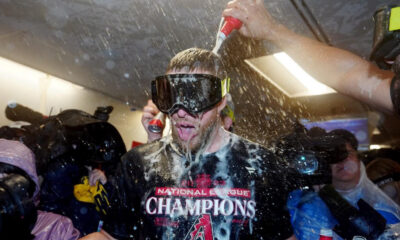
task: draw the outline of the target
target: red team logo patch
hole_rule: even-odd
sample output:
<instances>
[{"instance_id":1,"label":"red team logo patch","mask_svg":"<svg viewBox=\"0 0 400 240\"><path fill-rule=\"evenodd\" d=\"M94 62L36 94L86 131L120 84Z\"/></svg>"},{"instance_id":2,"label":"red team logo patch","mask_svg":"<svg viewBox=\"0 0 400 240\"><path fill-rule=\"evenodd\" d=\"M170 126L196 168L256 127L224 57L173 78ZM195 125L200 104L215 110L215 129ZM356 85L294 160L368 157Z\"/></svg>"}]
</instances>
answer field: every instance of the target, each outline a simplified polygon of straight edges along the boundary
<instances>
[{"instance_id":1,"label":"red team logo patch","mask_svg":"<svg viewBox=\"0 0 400 240\"><path fill-rule=\"evenodd\" d=\"M195 222L193 226L192 226L184 240L213 240L213 236L211 219L209 214L205 214L198 218Z\"/></svg>"}]
</instances>

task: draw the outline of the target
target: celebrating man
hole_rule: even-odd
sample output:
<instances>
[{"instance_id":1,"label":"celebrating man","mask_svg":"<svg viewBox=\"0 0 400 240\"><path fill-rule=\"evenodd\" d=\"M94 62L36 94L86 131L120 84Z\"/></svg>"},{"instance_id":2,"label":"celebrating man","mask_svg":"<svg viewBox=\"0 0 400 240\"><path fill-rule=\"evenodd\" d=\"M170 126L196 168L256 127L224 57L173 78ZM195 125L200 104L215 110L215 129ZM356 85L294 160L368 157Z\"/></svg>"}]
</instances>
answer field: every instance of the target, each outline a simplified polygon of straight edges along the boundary
<instances>
[{"instance_id":1,"label":"celebrating man","mask_svg":"<svg viewBox=\"0 0 400 240\"><path fill-rule=\"evenodd\" d=\"M153 100L159 110L169 115L173 134L154 142L134 148L122 158L118 178L110 181L115 187L110 195L112 208L107 215L109 219L105 222L104 230L114 237L121 239L133 238L138 239L279 239L294 238L288 213L285 209L286 198L285 171L273 154L260 146L224 130L219 116L226 103L224 96L226 92L225 71L218 57L209 51L195 48L179 52L170 62L166 75L158 77L152 82Z\"/></svg>"}]
</instances>

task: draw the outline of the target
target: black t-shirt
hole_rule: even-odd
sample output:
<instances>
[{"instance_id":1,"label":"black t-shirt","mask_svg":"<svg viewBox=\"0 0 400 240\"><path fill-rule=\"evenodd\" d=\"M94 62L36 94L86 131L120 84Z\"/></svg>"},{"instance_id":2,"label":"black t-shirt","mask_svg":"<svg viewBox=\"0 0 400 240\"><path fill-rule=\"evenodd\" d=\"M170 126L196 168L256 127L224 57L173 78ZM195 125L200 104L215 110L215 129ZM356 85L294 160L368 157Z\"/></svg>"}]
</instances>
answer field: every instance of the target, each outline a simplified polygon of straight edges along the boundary
<instances>
[{"instance_id":1,"label":"black t-shirt","mask_svg":"<svg viewBox=\"0 0 400 240\"><path fill-rule=\"evenodd\" d=\"M231 134L229 143L215 153L193 156L186 156L176 151L174 145L164 140L137 147L123 156L116 178L109 183L114 187L110 192L111 209L107 215L109 219L105 221L104 229L118 239L128 238L141 239L191 239L195 240L238 239L286 239L292 235L289 213L285 210L287 193L285 168L280 166L278 160L272 153L258 145Z\"/></svg>"}]
</instances>

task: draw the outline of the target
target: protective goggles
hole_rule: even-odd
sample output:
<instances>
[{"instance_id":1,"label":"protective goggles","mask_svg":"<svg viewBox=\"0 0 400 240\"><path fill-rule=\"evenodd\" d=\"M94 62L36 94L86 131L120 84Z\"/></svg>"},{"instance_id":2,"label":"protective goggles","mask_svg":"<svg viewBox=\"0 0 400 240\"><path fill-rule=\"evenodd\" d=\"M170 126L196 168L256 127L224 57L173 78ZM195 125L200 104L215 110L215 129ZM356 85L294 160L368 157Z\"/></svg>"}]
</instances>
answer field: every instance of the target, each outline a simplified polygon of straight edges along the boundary
<instances>
[{"instance_id":1,"label":"protective goggles","mask_svg":"<svg viewBox=\"0 0 400 240\"><path fill-rule=\"evenodd\" d=\"M374 35L373 48L372 52L370 56L370 60L375 62L380 68L385 69L390 69L391 65L390 62L393 62L400 53L400 6L385 6L375 12L374 17L375 24Z\"/></svg>"},{"instance_id":2,"label":"protective goggles","mask_svg":"<svg viewBox=\"0 0 400 240\"><path fill-rule=\"evenodd\" d=\"M217 104L227 92L229 87L229 79L222 80L219 78L212 75L204 74L171 74L157 77L152 82L152 100L161 112L168 114L172 114L180 108L182 108L192 114L200 113L211 108Z\"/></svg>"}]
</instances>

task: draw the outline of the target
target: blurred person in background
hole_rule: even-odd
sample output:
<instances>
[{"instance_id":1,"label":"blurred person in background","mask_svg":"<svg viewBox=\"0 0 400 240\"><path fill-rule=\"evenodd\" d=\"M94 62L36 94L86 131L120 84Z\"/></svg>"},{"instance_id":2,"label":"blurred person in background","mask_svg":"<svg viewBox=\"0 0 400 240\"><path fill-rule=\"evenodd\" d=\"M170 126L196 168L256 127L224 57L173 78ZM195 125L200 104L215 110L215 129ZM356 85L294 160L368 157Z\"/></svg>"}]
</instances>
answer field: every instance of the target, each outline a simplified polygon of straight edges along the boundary
<instances>
[{"instance_id":1,"label":"blurred person in background","mask_svg":"<svg viewBox=\"0 0 400 240\"><path fill-rule=\"evenodd\" d=\"M400 207L396 204L374 184L370 181L366 175L364 164L358 159L357 152L358 142L352 133L343 129L337 129L325 134L321 129L311 129L308 133L314 140L315 144L319 144L324 138L330 142L337 144L337 146L330 149L328 145L321 148L322 152L318 156L323 156L325 159L328 154L337 159L333 159L329 160L331 173L331 184L323 185L313 185L314 189L302 190L296 190L291 193L288 199L287 205L291 215L291 219L295 234L298 239L318 239L319 235L321 229L335 229L334 239L351 238L353 234L357 234L356 228L360 226L348 220L351 219L357 219L360 224L368 229L373 229L369 234L382 234L385 229L386 224L391 225L397 225L400 221ZM359 203L361 199L374 209L367 214L363 207ZM377 222L369 222L370 216L376 216Z\"/></svg>"},{"instance_id":2,"label":"blurred person in background","mask_svg":"<svg viewBox=\"0 0 400 240\"><path fill-rule=\"evenodd\" d=\"M390 197L400 206L400 164L392 159L384 158L377 158L366 165L366 170L368 177Z\"/></svg>"},{"instance_id":3,"label":"blurred person in background","mask_svg":"<svg viewBox=\"0 0 400 240\"><path fill-rule=\"evenodd\" d=\"M41 189L41 209L58 213L69 217L80 232L82 236L96 231L102 223L101 219L109 205L106 187L108 178L114 174L117 165L121 157L126 151L125 145L117 129L107 121L110 109L98 108L94 115L76 109L66 110L54 116L40 128L42 132L36 133L45 141L39 142L44 155L48 158L43 173L43 181Z\"/></svg>"},{"instance_id":4,"label":"blurred person in background","mask_svg":"<svg viewBox=\"0 0 400 240\"><path fill-rule=\"evenodd\" d=\"M343 161L336 164L332 164L332 184L339 193L347 200L354 205L361 198L363 199L383 215L390 224L397 223L400 221L400 207L396 204L385 194L378 188L376 187L368 177L363 162L359 159L357 150L358 146L358 141L352 133L343 129L337 129L327 133L330 135L334 135L343 138L346 142L346 148L348 152L348 157Z\"/></svg>"},{"instance_id":5,"label":"blurred person in background","mask_svg":"<svg viewBox=\"0 0 400 240\"><path fill-rule=\"evenodd\" d=\"M7 239L27 240L31 239L40 240L51 240L55 239L66 240L71 240L78 239L80 233L73 225L69 218L54 213L37 210L37 206L39 202L39 179L36 172L35 159L31 150L23 144L17 141L0 139L0 186L1 210L0 217L2 221L0 221L0 239Z\"/></svg>"}]
</instances>

